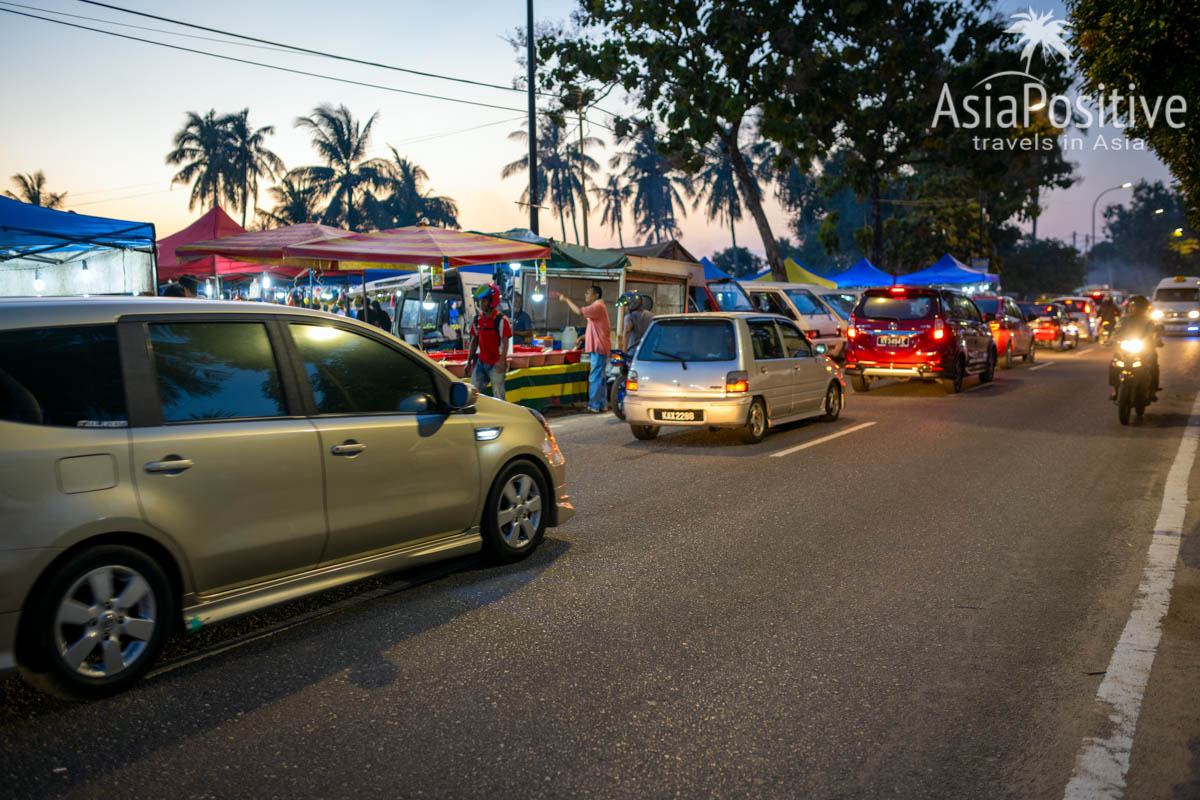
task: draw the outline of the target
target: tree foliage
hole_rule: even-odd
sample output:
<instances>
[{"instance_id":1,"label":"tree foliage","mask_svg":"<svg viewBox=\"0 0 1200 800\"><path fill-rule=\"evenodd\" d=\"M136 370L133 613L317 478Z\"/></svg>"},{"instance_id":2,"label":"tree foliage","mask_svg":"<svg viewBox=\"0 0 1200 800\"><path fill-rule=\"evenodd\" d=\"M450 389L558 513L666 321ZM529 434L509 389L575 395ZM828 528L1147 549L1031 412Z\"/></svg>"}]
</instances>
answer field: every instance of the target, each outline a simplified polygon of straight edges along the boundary
<instances>
[{"instance_id":1,"label":"tree foliage","mask_svg":"<svg viewBox=\"0 0 1200 800\"><path fill-rule=\"evenodd\" d=\"M1169 189L1160 181L1151 183L1143 181L1133 186L1133 196L1128 207L1116 203L1104 209L1105 230L1108 240L1097 244L1090 253L1089 278L1106 281L1110 271L1118 285L1148 291L1163 277L1176 274L1200 274L1200 254L1186 244L1197 240L1197 232L1188 224L1183 195Z\"/></svg>"},{"instance_id":2,"label":"tree foliage","mask_svg":"<svg viewBox=\"0 0 1200 800\"><path fill-rule=\"evenodd\" d=\"M763 258L743 247L730 247L713 254L712 260L714 265L731 276L738 278L752 276L762 272L767 265Z\"/></svg>"},{"instance_id":3,"label":"tree foliage","mask_svg":"<svg viewBox=\"0 0 1200 800\"><path fill-rule=\"evenodd\" d=\"M49 192L46 187L47 181L42 170L27 174L15 174L10 177L19 192L15 194L7 189L4 193L6 197L37 206L53 209L62 209L67 192L55 193Z\"/></svg>"},{"instance_id":4,"label":"tree foliage","mask_svg":"<svg viewBox=\"0 0 1200 800\"><path fill-rule=\"evenodd\" d=\"M1063 294L1073 292L1075 288L1084 283L1085 267L1078 251L1073 247L1055 239L1045 239L1039 240L1019 239L1001 249L999 254L1003 262L1000 275L1005 293L1030 298L1040 294Z\"/></svg>"},{"instance_id":5,"label":"tree foliage","mask_svg":"<svg viewBox=\"0 0 1200 800\"><path fill-rule=\"evenodd\" d=\"M1200 112L1196 107L1200 99L1200 32L1194 0L1068 0L1072 26L1072 42L1078 49L1078 61L1087 93L1097 94L1100 84L1118 88L1122 95L1144 96L1152 105L1158 97L1182 96L1188 105L1180 128L1170 127L1160 116L1152 127L1146 125L1144 117L1136 115L1135 124L1124 131L1127 135L1143 138L1170 169L1183 194L1192 225L1200 228Z\"/></svg>"}]
</instances>

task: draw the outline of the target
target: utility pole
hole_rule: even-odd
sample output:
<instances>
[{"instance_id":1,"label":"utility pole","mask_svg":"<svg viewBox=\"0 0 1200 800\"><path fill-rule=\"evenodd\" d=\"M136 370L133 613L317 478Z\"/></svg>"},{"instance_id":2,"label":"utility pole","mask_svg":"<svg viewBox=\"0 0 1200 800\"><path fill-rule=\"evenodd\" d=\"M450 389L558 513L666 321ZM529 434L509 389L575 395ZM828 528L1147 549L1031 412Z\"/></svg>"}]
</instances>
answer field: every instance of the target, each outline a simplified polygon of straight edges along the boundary
<instances>
[{"instance_id":1,"label":"utility pole","mask_svg":"<svg viewBox=\"0 0 1200 800\"><path fill-rule=\"evenodd\" d=\"M533 8L533 0L527 0L527 60L529 151L528 159L529 165L529 191L530 229L533 234L539 234L538 212L540 199L539 194L537 162L537 139L535 82L536 64L535 38Z\"/></svg>"},{"instance_id":2,"label":"utility pole","mask_svg":"<svg viewBox=\"0 0 1200 800\"><path fill-rule=\"evenodd\" d=\"M587 200L586 175L584 156L584 114L583 95L581 91L579 104L577 108L579 124L579 148L581 195L581 206L583 221L583 242L585 247L589 247L588 220L589 207Z\"/></svg>"}]
</instances>

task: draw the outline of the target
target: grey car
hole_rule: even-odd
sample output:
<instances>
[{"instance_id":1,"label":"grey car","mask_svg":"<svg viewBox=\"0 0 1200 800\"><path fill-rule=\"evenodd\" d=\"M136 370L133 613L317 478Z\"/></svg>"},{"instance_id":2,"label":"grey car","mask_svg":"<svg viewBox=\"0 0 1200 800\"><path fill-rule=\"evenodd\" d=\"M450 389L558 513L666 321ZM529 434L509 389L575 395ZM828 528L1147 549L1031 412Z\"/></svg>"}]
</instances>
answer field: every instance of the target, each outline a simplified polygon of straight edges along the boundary
<instances>
[{"instance_id":1,"label":"grey car","mask_svg":"<svg viewBox=\"0 0 1200 800\"><path fill-rule=\"evenodd\" d=\"M781 316L735 312L659 316L646 332L631 365L623 408L634 437L644 440L655 439L663 425L740 429L747 443L760 442L769 427L814 416L836 421L843 407L844 385L841 370L825 353L823 345L814 345L793 322Z\"/></svg>"},{"instance_id":2,"label":"grey car","mask_svg":"<svg viewBox=\"0 0 1200 800\"><path fill-rule=\"evenodd\" d=\"M0 672L18 667L32 684L65 697L93 697L122 690L146 671L171 631L196 629L268 606L398 568L483 550L499 563L524 558L538 546L547 527L563 524L575 513L565 489L565 462L545 419L528 409L481 396L406 344L372 326L322 313L271 305L128 297L0 300Z\"/></svg>"}]
</instances>

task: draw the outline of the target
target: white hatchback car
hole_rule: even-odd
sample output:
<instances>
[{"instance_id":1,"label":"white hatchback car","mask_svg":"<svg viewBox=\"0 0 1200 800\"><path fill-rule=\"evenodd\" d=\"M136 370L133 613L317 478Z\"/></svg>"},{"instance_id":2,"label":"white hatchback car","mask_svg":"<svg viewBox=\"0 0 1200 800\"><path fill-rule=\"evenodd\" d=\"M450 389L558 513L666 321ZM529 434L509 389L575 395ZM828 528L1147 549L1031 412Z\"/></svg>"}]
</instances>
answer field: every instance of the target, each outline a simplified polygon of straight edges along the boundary
<instances>
[{"instance_id":1,"label":"white hatchback car","mask_svg":"<svg viewBox=\"0 0 1200 800\"><path fill-rule=\"evenodd\" d=\"M831 357L840 358L845 348L844 325L842 318L818 296L821 287L792 283L755 281L743 285L760 311L784 316L796 322L809 340L814 344L823 344Z\"/></svg>"},{"instance_id":2,"label":"white hatchback car","mask_svg":"<svg viewBox=\"0 0 1200 800\"><path fill-rule=\"evenodd\" d=\"M718 312L657 317L645 334L631 366L624 403L625 416L636 439L655 439L662 425L739 428L748 443L760 442L769 427L814 416L836 421L843 406L844 386L841 369L825 355L823 346L811 343L794 323L779 316L754 313Z\"/></svg>"}]
</instances>

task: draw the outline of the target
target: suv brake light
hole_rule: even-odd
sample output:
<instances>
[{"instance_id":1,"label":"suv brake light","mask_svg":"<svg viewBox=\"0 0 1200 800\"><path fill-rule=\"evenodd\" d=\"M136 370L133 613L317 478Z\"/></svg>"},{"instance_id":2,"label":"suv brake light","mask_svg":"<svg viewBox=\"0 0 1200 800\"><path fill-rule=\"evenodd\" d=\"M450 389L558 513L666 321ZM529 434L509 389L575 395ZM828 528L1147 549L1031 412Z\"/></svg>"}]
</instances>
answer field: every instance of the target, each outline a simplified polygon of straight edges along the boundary
<instances>
[{"instance_id":1,"label":"suv brake light","mask_svg":"<svg viewBox=\"0 0 1200 800\"><path fill-rule=\"evenodd\" d=\"M945 337L945 324L941 318L935 318L932 333L933 339L940 340Z\"/></svg>"},{"instance_id":2,"label":"suv brake light","mask_svg":"<svg viewBox=\"0 0 1200 800\"><path fill-rule=\"evenodd\" d=\"M856 319L852 316L851 316L848 322L848 326L846 332L847 339L855 339L857 335Z\"/></svg>"}]
</instances>

